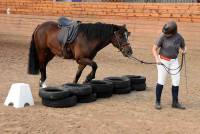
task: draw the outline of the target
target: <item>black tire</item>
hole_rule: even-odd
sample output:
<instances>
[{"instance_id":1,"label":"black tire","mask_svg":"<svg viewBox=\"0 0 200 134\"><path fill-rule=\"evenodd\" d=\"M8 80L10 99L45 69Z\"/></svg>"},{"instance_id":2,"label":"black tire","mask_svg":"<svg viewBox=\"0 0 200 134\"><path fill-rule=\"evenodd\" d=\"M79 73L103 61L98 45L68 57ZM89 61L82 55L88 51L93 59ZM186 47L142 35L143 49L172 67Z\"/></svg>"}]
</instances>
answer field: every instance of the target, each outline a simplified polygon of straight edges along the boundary
<instances>
[{"instance_id":1,"label":"black tire","mask_svg":"<svg viewBox=\"0 0 200 134\"><path fill-rule=\"evenodd\" d=\"M135 81L133 80L141 77L140 75L126 75L122 77L128 77L129 78L131 83L133 83Z\"/></svg>"},{"instance_id":2,"label":"black tire","mask_svg":"<svg viewBox=\"0 0 200 134\"><path fill-rule=\"evenodd\" d=\"M146 81L146 78L142 76L136 75L126 75L123 77L128 77L130 79L131 83L131 85L136 84L142 84L143 82L143 85Z\"/></svg>"},{"instance_id":3,"label":"black tire","mask_svg":"<svg viewBox=\"0 0 200 134\"><path fill-rule=\"evenodd\" d=\"M94 93L101 93L112 92L113 90L113 86L112 82L107 81L103 80L93 80L88 83L87 84L91 85L93 92Z\"/></svg>"},{"instance_id":4,"label":"black tire","mask_svg":"<svg viewBox=\"0 0 200 134\"><path fill-rule=\"evenodd\" d=\"M112 96L113 92L106 92L102 93L97 93L97 98L108 98Z\"/></svg>"},{"instance_id":5,"label":"black tire","mask_svg":"<svg viewBox=\"0 0 200 134\"><path fill-rule=\"evenodd\" d=\"M131 83L130 84L130 79L126 77L108 77L104 78L104 80L112 82L113 84L114 89L121 89L130 87Z\"/></svg>"},{"instance_id":6,"label":"black tire","mask_svg":"<svg viewBox=\"0 0 200 134\"><path fill-rule=\"evenodd\" d=\"M84 84L80 84L69 83L62 85L64 87L63 90L68 90L73 94L77 96L83 96L90 95L92 92L92 87L90 85Z\"/></svg>"},{"instance_id":7,"label":"black tire","mask_svg":"<svg viewBox=\"0 0 200 134\"><path fill-rule=\"evenodd\" d=\"M132 88L137 91L142 91L146 90L146 84L145 83L143 84L138 84L132 85Z\"/></svg>"},{"instance_id":8,"label":"black tire","mask_svg":"<svg viewBox=\"0 0 200 134\"><path fill-rule=\"evenodd\" d=\"M97 100L96 95L97 97L96 93L93 93L93 94L85 96L78 97L78 102L81 103L88 103L93 102Z\"/></svg>"},{"instance_id":9,"label":"black tire","mask_svg":"<svg viewBox=\"0 0 200 134\"><path fill-rule=\"evenodd\" d=\"M63 99L55 100L46 99L42 98L42 104L49 107L62 108L75 106L77 103L77 98L74 94L73 96L69 96L69 97Z\"/></svg>"},{"instance_id":10,"label":"black tire","mask_svg":"<svg viewBox=\"0 0 200 134\"><path fill-rule=\"evenodd\" d=\"M71 93L69 90L63 90L62 88L58 87L49 87L45 88L41 88L39 91L39 95L41 98L54 100L61 99L68 97L72 94Z\"/></svg>"},{"instance_id":11,"label":"black tire","mask_svg":"<svg viewBox=\"0 0 200 134\"><path fill-rule=\"evenodd\" d=\"M133 85L131 85L130 89L131 91L135 91L135 89Z\"/></svg>"},{"instance_id":12,"label":"black tire","mask_svg":"<svg viewBox=\"0 0 200 134\"><path fill-rule=\"evenodd\" d=\"M142 76L138 77L140 78L131 78L132 80L131 79L132 82L131 83L132 85L137 84L145 84L146 82L146 77Z\"/></svg>"},{"instance_id":13,"label":"black tire","mask_svg":"<svg viewBox=\"0 0 200 134\"><path fill-rule=\"evenodd\" d=\"M117 94L127 94L131 92L131 87L127 87L127 88L118 89L114 89L114 93Z\"/></svg>"}]
</instances>

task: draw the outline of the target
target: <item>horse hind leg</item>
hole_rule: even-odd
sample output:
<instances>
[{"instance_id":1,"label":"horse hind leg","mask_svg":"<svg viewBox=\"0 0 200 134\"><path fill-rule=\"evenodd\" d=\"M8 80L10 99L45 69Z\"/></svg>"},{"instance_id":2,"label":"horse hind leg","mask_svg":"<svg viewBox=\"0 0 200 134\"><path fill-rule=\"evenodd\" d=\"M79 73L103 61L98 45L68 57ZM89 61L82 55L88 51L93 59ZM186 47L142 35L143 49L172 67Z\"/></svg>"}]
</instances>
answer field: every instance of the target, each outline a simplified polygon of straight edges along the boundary
<instances>
[{"instance_id":1,"label":"horse hind leg","mask_svg":"<svg viewBox=\"0 0 200 134\"><path fill-rule=\"evenodd\" d=\"M40 67L41 77L39 83L39 87L42 88L46 88L47 86L45 82L46 78L46 66L45 65L41 65Z\"/></svg>"},{"instance_id":2,"label":"horse hind leg","mask_svg":"<svg viewBox=\"0 0 200 134\"><path fill-rule=\"evenodd\" d=\"M39 56L40 70L41 76L39 84L40 89L41 88L46 88L47 86L45 82L46 78L47 78L46 73L46 67L48 63L54 56L54 54L49 50L46 51L41 53L40 52Z\"/></svg>"}]
</instances>

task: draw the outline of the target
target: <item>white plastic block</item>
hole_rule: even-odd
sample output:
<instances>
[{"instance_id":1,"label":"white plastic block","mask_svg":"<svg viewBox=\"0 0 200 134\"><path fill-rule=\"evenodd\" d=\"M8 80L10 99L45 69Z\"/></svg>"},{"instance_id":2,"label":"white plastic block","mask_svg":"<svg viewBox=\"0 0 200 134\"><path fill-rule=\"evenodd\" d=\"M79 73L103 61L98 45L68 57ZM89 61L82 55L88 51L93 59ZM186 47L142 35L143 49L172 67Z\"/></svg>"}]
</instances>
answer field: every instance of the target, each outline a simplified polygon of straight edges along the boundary
<instances>
[{"instance_id":1,"label":"white plastic block","mask_svg":"<svg viewBox=\"0 0 200 134\"><path fill-rule=\"evenodd\" d=\"M14 83L13 85L12 83L10 90L6 99L4 105L8 106L13 105L13 107L17 108L21 108L27 105L34 105L34 103L31 91L29 84L21 83Z\"/></svg>"}]
</instances>

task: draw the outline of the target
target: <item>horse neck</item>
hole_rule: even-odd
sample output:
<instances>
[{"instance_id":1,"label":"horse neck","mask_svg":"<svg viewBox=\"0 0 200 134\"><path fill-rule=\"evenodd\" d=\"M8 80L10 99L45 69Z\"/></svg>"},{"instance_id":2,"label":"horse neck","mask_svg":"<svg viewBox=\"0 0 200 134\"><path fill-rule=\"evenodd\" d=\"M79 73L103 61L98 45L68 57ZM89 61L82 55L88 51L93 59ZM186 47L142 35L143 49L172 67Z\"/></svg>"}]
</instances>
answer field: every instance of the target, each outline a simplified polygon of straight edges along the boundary
<instances>
[{"instance_id":1,"label":"horse neck","mask_svg":"<svg viewBox=\"0 0 200 134\"><path fill-rule=\"evenodd\" d=\"M98 51L111 44L111 39L109 39L103 42L99 41L101 42L97 43L96 49L98 50Z\"/></svg>"},{"instance_id":2,"label":"horse neck","mask_svg":"<svg viewBox=\"0 0 200 134\"><path fill-rule=\"evenodd\" d=\"M80 29L79 31L84 33L90 41L98 40L98 42L96 44L95 49L99 51L100 50L110 44L112 40L114 32L113 32L115 27L116 27L115 25L111 24L96 23L94 24L89 23L87 24L82 24L80 25Z\"/></svg>"},{"instance_id":3,"label":"horse neck","mask_svg":"<svg viewBox=\"0 0 200 134\"><path fill-rule=\"evenodd\" d=\"M100 45L99 49L102 49L107 46L111 44L112 44L112 40L114 35L113 29L111 24L109 27L111 28L110 31L111 32L109 36L107 36L106 40L104 39L100 41L99 45ZM104 32L104 29L102 29L102 33L108 32L107 31L106 29ZM108 23L108 25L109 25L109 24Z\"/></svg>"}]
</instances>

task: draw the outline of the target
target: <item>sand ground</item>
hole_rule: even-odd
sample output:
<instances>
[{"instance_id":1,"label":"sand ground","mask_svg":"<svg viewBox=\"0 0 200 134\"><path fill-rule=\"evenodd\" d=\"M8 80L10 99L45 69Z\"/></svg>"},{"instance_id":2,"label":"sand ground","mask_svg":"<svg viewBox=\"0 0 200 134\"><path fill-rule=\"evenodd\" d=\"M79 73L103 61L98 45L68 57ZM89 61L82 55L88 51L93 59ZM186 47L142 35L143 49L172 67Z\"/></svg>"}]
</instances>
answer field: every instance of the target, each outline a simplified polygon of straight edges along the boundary
<instances>
[{"instance_id":1,"label":"sand ground","mask_svg":"<svg viewBox=\"0 0 200 134\"><path fill-rule=\"evenodd\" d=\"M27 74L27 64L29 44L30 37L14 36L9 36L1 35L0 38L0 133L3 134L11 133L22 134L34 134L38 133L45 134L127 134L200 134L200 86L199 69L200 63L199 59L200 55L200 51L189 48L187 56L187 67L188 89L186 89L184 70L182 72L180 91L180 101L186 105L187 110L177 110L171 108L171 83L170 79L167 79L162 98L163 109L159 111L154 109L154 103L155 99L154 92L154 88L157 78L156 67L153 65L143 65L123 57L111 44L98 53L95 59L98 65L96 79L102 79L107 76L120 76L130 74L144 75L147 79L147 90L140 92L132 92L126 95L115 95L108 99L100 99L95 102L86 104L79 104L70 108L52 108L46 107L41 104L41 100L38 94L38 82L40 77L39 75L33 76ZM76 62L55 57L48 66L47 71L47 85L60 85L67 82L72 82L77 68ZM4 106L3 104L10 88L11 83L22 82L30 84L35 103L36 105L19 109ZM150 61L154 60L151 54L151 46L146 49L134 48L134 55L144 60ZM89 73L90 69L88 66L83 73L80 82L84 80L85 76Z\"/></svg>"}]
</instances>

